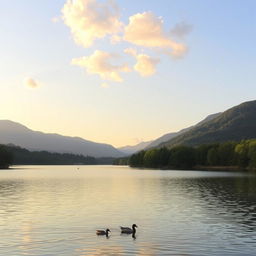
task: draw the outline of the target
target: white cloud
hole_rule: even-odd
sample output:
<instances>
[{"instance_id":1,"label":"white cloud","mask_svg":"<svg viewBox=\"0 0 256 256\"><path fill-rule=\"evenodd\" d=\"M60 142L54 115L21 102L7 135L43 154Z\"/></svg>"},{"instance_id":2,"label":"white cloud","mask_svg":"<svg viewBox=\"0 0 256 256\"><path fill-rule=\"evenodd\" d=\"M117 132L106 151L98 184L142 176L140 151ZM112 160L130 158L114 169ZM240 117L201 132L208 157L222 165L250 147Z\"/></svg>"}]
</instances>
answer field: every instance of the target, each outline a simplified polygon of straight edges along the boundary
<instances>
[{"instance_id":1,"label":"white cloud","mask_svg":"<svg viewBox=\"0 0 256 256\"><path fill-rule=\"evenodd\" d=\"M159 62L159 59L156 59L149 56L145 54L140 54L136 56L137 60L137 62L134 67L134 68L140 75L144 77L151 76L156 73L156 66Z\"/></svg>"},{"instance_id":2,"label":"white cloud","mask_svg":"<svg viewBox=\"0 0 256 256\"><path fill-rule=\"evenodd\" d=\"M136 45L163 50L163 52L174 57L180 57L184 55L187 49L187 47L183 44L176 42L169 37L164 31L163 25L163 21L161 18L157 17L151 12L146 12L140 13L134 15L129 18L129 24L125 27L125 31L124 40L125 40Z\"/></svg>"},{"instance_id":3,"label":"white cloud","mask_svg":"<svg viewBox=\"0 0 256 256\"><path fill-rule=\"evenodd\" d=\"M157 17L153 12L148 12L138 13L129 17L129 24L125 25L120 21L120 17L119 10L114 0L67 0L62 9L62 18L65 24L70 28L73 38L77 44L87 48L92 46L97 39L102 39L107 36L112 44L123 43L131 43L132 47L124 50L125 53L136 58L136 63L133 67L134 71L138 72L141 76L146 77L155 74L156 70L156 66L160 60L143 53L144 49L153 50L155 54L164 54L176 58L183 57L187 50L187 46L183 43L176 41L176 39L182 39L191 31L192 26L183 22L177 24L168 32L164 31L163 17ZM109 80L117 82L122 82L121 72L132 72L127 64L123 64L117 59L117 55L102 51L96 50L92 55L79 58L74 58L71 63L84 68L90 74L96 74L100 76L102 80ZM106 88L109 84L102 83L102 87ZM52 19L53 22L58 22L58 17ZM140 49L140 55L137 51L134 47Z\"/></svg>"},{"instance_id":4,"label":"white cloud","mask_svg":"<svg viewBox=\"0 0 256 256\"><path fill-rule=\"evenodd\" d=\"M28 87L33 89L39 87L39 85L37 81L32 78L28 77L30 78L26 78L23 80L23 84Z\"/></svg>"},{"instance_id":5,"label":"white cloud","mask_svg":"<svg viewBox=\"0 0 256 256\"><path fill-rule=\"evenodd\" d=\"M134 66L134 70L138 72L141 76L146 77L155 74L156 70L156 66L160 61L159 59L155 58L153 58L145 54L137 54L137 53L136 49L132 48L128 48L124 50L125 53L132 56L136 58L137 62Z\"/></svg>"},{"instance_id":6,"label":"white cloud","mask_svg":"<svg viewBox=\"0 0 256 256\"><path fill-rule=\"evenodd\" d=\"M117 55L108 53L103 51L96 50L91 56L76 58L72 60L72 64L80 66L86 69L87 72L91 74L97 74L104 80L109 80L117 82L122 82L123 80L121 76L120 75L121 72L129 72L131 71L128 65L126 64L118 64L114 65L110 62L116 59L117 59Z\"/></svg>"},{"instance_id":7,"label":"white cloud","mask_svg":"<svg viewBox=\"0 0 256 256\"><path fill-rule=\"evenodd\" d=\"M170 34L178 38L182 39L192 31L193 26L189 24L188 24L183 21L183 22L178 23L174 26L175 27L171 29Z\"/></svg>"},{"instance_id":8,"label":"white cloud","mask_svg":"<svg viewBox=\"0 0 256 256\"><path fill-rule=\"evenodd\" d=\"M120 43L123 39L122 36L118 35L113 35L111 38L111 43L114 44Z\"/></svg>"},{"instance_id":9,"label":"white cloud","mask_svg":"<svg viewBox=\"0 0 256 256\"><path fill-rule=\"evenodd\" d=\"M95 0L67 0L67 1L62 10L64 23L70 28L75 41L79 44L85 47L90 47L96 39L103 38L107 35L112 35L118 33L122 28L122 24L119 20L119 11L113 0L103 3L99 1Z\"/></svg>"}]
</instances>

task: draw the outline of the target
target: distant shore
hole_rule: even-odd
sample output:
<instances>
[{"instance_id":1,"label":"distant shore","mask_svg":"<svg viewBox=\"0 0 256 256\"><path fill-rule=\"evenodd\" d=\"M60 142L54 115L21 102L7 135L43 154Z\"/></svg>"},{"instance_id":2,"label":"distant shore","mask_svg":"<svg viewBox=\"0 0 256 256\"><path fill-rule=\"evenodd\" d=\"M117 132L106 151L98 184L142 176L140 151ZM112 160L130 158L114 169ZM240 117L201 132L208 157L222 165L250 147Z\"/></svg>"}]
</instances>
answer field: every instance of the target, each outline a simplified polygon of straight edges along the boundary
<instances>
[{"instance_id":1,"label":"distant shore","mask_svg":"<svg viewBox=\"0 0 256 256\"><path fill-rule=\"evenodd\" d=\"M249 171L249 169L240 167L238 166L206 166L198 165L193 168L193 170L199 170L220 171Z\"/></svg>"},{"instance_id":2,"label":"distant shore","mask_svg":"<svg viewBox=\"0 0 256 256\"><path fill-rule=\"evenodd\" d=\"M164 167L155 168L151 167L138 167L126 165L120 165L123 166L128 166L132 168L146 169L163 170L174 170L197 171L195 170L204 171L224 171L243 172L247 172L245 171L252 172L256 172L256 168L244 168L237 166L203 166L201 165L195 166L191 168L177 168L168 166Z\"/></svg>"}]
</instances>

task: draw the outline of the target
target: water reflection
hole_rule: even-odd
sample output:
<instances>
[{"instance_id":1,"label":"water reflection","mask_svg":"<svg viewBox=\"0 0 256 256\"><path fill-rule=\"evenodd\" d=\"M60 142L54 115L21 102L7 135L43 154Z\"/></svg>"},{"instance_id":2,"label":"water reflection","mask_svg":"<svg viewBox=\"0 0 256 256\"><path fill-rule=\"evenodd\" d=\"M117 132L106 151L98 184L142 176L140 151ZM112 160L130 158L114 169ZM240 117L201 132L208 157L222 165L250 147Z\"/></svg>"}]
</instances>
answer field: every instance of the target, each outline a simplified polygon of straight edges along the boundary
<instances>
[{"instance_id":1,"label":"water reflection","mask_svg":"<svg viewBox=\"0 0 256 256\"><path fill-rule=\"evenodd\" d=\"M206 217L216 218L218 217L220 221L227 223L231 223L239 226L238 227L239 231L249 232L256 231L256 211L256 179L253 177L239 177L241 178L202 179L198 179L187 181L187 183L194 183L190 184L196 191L198 200L209 202L204 208Z\"/></svg>"},{"instance_id":2,"label":"water reflection","mask_svg":"<svg viewBox=\"0 0 256 256\"><path fill-rule=\"evenodd\" d=\"M1 240L1 251L3 255L112 255L254 255L256 235L256 177L245 174L232 174L228 173L136 170L122 167L97 167L81 166L78 172L75 166L57 167L48 166L46 167L32 167L20 170L0 172L0 232L6 234ZM139 225L137 236L129 235L121 235L119 226L131 226L133 222ZM112 232L109 238L95 236L95 230L109 227Z\"/></svg>"}]
</instances>

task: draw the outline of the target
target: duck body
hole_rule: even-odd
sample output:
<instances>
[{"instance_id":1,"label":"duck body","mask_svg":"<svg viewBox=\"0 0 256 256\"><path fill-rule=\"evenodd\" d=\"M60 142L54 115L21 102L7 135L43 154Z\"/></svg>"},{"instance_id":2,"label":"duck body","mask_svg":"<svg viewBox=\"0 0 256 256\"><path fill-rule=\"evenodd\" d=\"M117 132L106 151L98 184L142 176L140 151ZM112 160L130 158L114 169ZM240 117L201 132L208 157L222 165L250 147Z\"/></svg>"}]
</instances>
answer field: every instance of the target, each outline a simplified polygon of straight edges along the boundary
<instances>
[{"instance_id":1,"label":"duck body","mask_svg":"<svg viewBox=\"0 0 256 256\"><path fill-rule=\"evenodd\" d=\"M108 229L104 230L96 230L96 233L99 237L100 235L104 235L108 236L109 234L109 232L112 232Z\"/></svg>"},{"instance_id":2,"label":"duck body","mask_svg":"<svg viewBox=\"0 0 256 256\"><path fill-rule=\"evenodd\" d=\"M137 225L135 223L134 225L133 223L132 228L128 227L124 227L120 226L121 232L121 233L126 234L135 234L136 232Z\"/></svg>"}]
</instances>

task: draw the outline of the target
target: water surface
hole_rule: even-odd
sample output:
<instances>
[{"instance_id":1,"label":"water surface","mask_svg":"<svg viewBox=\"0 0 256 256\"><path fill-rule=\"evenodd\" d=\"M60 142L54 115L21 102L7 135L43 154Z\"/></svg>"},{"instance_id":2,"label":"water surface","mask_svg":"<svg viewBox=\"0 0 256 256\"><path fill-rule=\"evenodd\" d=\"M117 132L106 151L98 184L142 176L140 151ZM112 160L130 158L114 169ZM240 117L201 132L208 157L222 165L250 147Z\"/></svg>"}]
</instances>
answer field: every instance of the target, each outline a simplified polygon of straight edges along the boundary
<instances>
[{"instance_id":1,"label":"water surface","mask_svg":"<svg viewBox=\"0 0 256 256\"><path fill-rule=\"evenodd\" d=\"M256 255L256 176L246 173L187 171L167 171L131 169L127 167L113 166L23 166L13 169L0 171L0 255L16 256L21 255L51 256L68 255L80 256L91 255L224 255ZM129 235L120 235L119 226L131 226L134 222L139 226L135 240ZM109 238L95 236L95 229L110 228L112 232Z\"/></svg>"}]
</instances>

